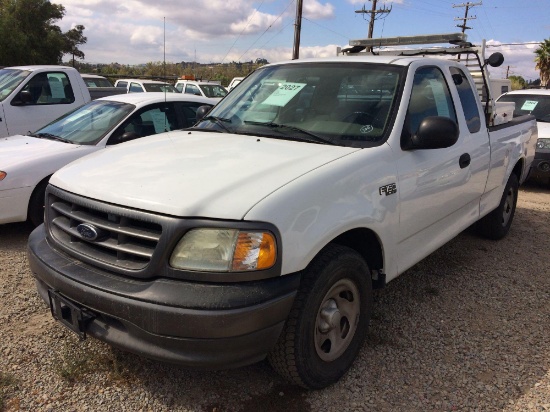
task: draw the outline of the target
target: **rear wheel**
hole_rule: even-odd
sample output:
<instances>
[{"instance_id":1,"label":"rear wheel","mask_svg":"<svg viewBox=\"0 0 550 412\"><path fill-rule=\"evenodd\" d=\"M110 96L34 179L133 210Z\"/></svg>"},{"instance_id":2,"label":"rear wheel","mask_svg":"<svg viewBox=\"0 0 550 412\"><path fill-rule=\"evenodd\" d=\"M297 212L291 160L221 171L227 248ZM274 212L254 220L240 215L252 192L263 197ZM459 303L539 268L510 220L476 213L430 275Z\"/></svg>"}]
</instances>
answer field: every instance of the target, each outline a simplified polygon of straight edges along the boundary
<instances>
[{"instance_id":1,"label":"rear wheel","mask_svg":"<svg viewBox=\"0 0 550 412\"><path fill-rule=\"evenodd\" d=\"M28 213L28 220L36 227L43 223L44 219L45 193L46 188L48 184L48 178L38 184L32 194L29 202Z\"/></svg>"},{"instance_id":2,"label":"rear wheel","mask_svg":"<svg viewBox=\"0 0 550 412\"><path fill-rule=\"evenodd\" d=\"M288 380L309 389L317 389L325 387L339 380L351 366L361 347L367 333L372 303L372 285L367 264L359 254L350 248L337 245L328 245L312 262L304 271L300 287L290 314L276 346L268 356L268 360L276 371Z\"/></svg>"},{"instance_id":3,"label":"rear wheel","mask_svg":"<svg viewBox=\"0 0 550 412\"><path fill-rule=\"evenodd\" d=\"M496 209L481 219L478 224L478 230L480 234L490 239L497 240L501 239L506 236L512 223L515 212L517 201L519 184L517 176L513 173L512 173L507 183L499 205Z\"/></svg>"}]
</instances>

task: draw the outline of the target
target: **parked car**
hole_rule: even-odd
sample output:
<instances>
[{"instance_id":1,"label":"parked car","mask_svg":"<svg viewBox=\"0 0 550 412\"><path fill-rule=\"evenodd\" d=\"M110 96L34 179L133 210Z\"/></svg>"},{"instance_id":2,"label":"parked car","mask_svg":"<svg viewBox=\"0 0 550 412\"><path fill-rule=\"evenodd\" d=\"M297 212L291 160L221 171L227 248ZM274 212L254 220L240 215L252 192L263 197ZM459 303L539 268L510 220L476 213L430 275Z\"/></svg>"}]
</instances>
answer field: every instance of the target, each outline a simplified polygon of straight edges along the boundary
<instances>
[{"instance_id":1,"label":"parked car","mask_svg":"<svg viewBox=\"0 0 550 412\"><path fill-rule=\"evenodd\" d=\"M208 99L196 96L183 95L179 93L146 93L142 94L126 94L102 98L91 102L49 124L30 135L18 135L0 139L0 223L5 223L29 220L36 226L43 221L44 191L50 177L55 171L72 161L83 156L120 143L150 135L192 126L195 122L197 107L212 104Z\"/></svg>"},{"instance_id":2,"label":"parked car","mask_svg":"<svg viewBox=\"0 0 550 412\"><path fill-rule=\"evenodd\" d=\"M86 84L86 86L90 88L105 87L114 87L113 85L106 77L98 75L90 74L81 74L81 76Z\"/></svg>"},{"instance_id":3,"label":"parked car","mask_svg":"<svg viewBox=\"0 0 550 412\"><path fill-rule=\"evenodd\" d=\"M26 133L40 128L66 113L90 101L91 97L84 81L76 69L63 66L37 65L31 66L6 67L0 70L0 137Z\"/></svg>"},{"instance_id":4,"label":"parked car","mask_svg":"<svg viewBox=\"0 0 550 412\"><path fill-rule=\"evenodd\" d=\"M522 116L526 114L530 114L536 116L538 131L538 137L534 161L532 163L530 176L537 178L544 179L550 184L550 90L546 89L529 89L525 90L518 90L509 92L499 97L498 102L511 102L515 103L514 117Z\"/></svg>"},{"instance_id":5,"label":"parked car","mask_svg":"<svg viewBox=\"0 0 550 412\"><path fill-rule=\"evenodd\" d=\"M98 99L99 98L113 95L126 93L126 90L120 87L114 87L112 83L108 79L103 76L91 74L81 74L82 77L90 93L92 100Z\"/></svg>"},{"instance_id":6,"label":"parked car","mask_svg":"<svg viewBox=\"0 0 550 412\"><path fill-rule=\"evenodd\" d=\"M206 97L210 98L216 103L220 100L227 95L228 91L220 84L216 82L208 82L189 80L178 80L175 85L176 89L184 94L188 94Z\"/></svg>"},{"instance_id":7,"label":"parked car","mask_svg":"<svg viewBox=\"0 0 550 412\"><path fill-rule=\"evenodd\" d=\"M228 89L228 91L230 91L240 83L244 78L245 77L234 77L229 84Z\"/></svg>"},{"instance_id":8,"label":"parked car","mask_svg":"<svg viewBox=\"0 0 550 412\"><path fill-rule=\"evenodd\" d=\"M175 87L165 82L151 80L135 79L120 79L115 82L115 87L119 87L126 88L127 93L156 92L164 92L177 93L178 91Z\"/></svg>"}]
</instances>

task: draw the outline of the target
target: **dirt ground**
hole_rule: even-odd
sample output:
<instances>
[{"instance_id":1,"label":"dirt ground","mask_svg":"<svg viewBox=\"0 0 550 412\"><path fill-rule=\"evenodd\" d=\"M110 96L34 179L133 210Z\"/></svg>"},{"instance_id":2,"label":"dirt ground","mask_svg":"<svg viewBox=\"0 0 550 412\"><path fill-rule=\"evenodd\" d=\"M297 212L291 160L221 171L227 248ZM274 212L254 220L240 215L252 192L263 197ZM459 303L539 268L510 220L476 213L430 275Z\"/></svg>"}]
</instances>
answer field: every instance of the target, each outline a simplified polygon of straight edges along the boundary
<instances>
[{"instance_id":1,"label":"dirt ground","mask_svg":"<svg viewBox=\"0 0 550 412\"><path fill-rule=\"evenodd\" d=\"M515 219L509 237L497 242L486 240L466 231L375 294L375 308L368 339L352 369L340 382L324 390L308 392L288 385L275 374L266 362L235 370L200 372L162 364L115 350L93 339L81 342L74 335L52 320L48 307L38 298L26 258L26 240L31 230L27 224L0 225L0 411L217 411L492 411L550 411L550 187L531 183L521 188Z\"/></svg>"}]
</instances>

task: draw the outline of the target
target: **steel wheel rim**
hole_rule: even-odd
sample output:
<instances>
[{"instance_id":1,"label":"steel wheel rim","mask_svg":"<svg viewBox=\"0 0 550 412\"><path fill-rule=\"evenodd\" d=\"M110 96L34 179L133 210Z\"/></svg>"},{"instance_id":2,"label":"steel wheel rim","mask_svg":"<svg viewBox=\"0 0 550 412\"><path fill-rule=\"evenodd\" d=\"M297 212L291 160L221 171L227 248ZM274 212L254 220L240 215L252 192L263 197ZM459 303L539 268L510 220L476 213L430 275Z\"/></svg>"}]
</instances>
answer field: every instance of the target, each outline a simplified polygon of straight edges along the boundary
<instances>
[{"instance_id":1,"label":"steel wheel rim","mask_svg":"<svg viewBox=\"0 0 550 412\"><path fill-rule=\"evenodd\" d=\"M314 332L315 348L318 355L323 361L330 362L339 358L346 350L349 346L357 329L360 313L360 308L361 304L359 291L355 283L349 279L341 279L335 283L325 295L317 313Z\"/></svg>"},{"instance_id":2,"label":"steel wheel rim","mask_svg":"<svg viewBox=\"0 0 550 412\"><path fill-rule=\"evenodd\" d=\"M502 218L502 224L504 228L507 225L510 220L512 214L514 203L515 196L515 192L513 188L509 188L508 192L505 199Z\"/></svg>"}]
</instances>

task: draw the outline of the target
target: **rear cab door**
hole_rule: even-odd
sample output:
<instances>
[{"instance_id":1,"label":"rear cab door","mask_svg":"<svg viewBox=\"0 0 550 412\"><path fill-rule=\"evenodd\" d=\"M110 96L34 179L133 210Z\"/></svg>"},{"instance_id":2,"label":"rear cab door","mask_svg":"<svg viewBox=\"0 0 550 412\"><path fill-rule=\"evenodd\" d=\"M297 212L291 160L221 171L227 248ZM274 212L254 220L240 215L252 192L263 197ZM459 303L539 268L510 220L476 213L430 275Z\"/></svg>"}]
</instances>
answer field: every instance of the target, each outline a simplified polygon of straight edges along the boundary
<instances>
[{"instance_id":1,"label":"rear cab door","mask_svg":"<svg viewBox=\"0 0 550 412\"><path fill-rule=\"evenodd\" d=\"M407 150L398 147L398 190L400 198L400 223L398 233L398 264L400 273L432 252L475 221L479 215L479 202L486 184L490 154L489 140L479 101L475 95L471 79L460 66L454 67L450 63L442 62L432 65L417 61L411 65L405 91L410 97L408 102L404 98L401 106L406 105L406 111L401 138L415 133L423 119L429 116L441 116L450 118L458 124L459 136L455 144L448 148Z\"/></svg>"}]
</instances>

